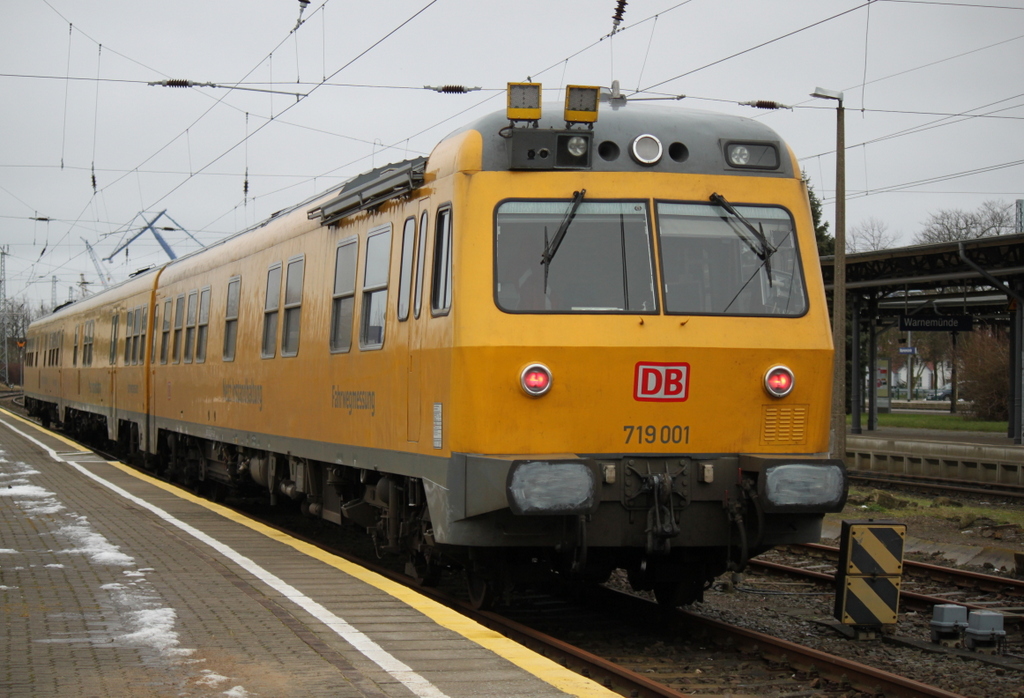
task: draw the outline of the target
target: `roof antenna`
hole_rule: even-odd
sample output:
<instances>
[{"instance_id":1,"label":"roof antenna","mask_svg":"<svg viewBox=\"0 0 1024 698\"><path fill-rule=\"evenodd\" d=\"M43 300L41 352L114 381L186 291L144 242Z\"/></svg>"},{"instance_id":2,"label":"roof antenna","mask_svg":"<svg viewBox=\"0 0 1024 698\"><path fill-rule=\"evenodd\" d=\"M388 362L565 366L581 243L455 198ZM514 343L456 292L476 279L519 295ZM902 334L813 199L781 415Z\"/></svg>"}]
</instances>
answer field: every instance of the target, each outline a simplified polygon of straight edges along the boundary
<instances>
[{"instance_id":1,"label":"roof antenna","mask_svg":"<svg viewBox=\"0 0 1024 698\"><path fill-rule=\"evenodd\" d=\"M611 89L602 87L600 91L600 102L609 103L614 110L625 105L627 101L627 97L620 92L620 84L618 80L613 80L611 84Z\"/></svg>"}]
</instances>

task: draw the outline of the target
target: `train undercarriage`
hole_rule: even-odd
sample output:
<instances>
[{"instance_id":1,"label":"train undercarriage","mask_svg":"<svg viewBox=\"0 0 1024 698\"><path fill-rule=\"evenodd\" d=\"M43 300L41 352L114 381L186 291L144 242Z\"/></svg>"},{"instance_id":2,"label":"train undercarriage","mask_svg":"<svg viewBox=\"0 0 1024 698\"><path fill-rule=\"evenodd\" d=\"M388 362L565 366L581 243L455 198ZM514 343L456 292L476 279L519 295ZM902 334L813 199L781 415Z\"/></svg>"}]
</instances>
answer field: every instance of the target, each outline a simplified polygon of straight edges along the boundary
<instances>
[{"instance_id":1,"label":"train undercarriage","mask_svg":"<svg viewBox=\"0 0 1024 698\"><path fill-rule=\"evenodd\" d=\"M634 591L651 591L661 604L676 606L699 600L713 579L726 571L741 571L749 558L776 544L815 539L820 529L821 511L780 514L765 511L756 473L710 491L703 500L690 491L686 466L670 466L649 460L644 467L619 463L625 475L613 490L583 512L524 516L507 508L473 517L468 522L487 543L453 544L446 525L432 520L431 485L420 478L324 462L199 438L170 431L160 431L155 455L140 448L138 425L128 420L118 424L116 441L109 441L106 417L67 407L58 426L80 440L114 452L133 464L217 500L230 493L259 497L273 505L290 505L311 518L355 527L367 533L377 552L405 559L405 572L423 586L433 585L443 572L462 571L471 603L479 608L510 599L515 591L536 583L550 584L553 578L568 583L604 583L616 569L624 569ZM28 403L29 411L45 424L56 423L57 411L46 403ZM533 531L512 543L511 529ZM606 461L595 466L595 473L610 472ZM732 462L722 472L739 471ZM736 493L721 498L720 492Z\"/></svg>"}]
</instances>

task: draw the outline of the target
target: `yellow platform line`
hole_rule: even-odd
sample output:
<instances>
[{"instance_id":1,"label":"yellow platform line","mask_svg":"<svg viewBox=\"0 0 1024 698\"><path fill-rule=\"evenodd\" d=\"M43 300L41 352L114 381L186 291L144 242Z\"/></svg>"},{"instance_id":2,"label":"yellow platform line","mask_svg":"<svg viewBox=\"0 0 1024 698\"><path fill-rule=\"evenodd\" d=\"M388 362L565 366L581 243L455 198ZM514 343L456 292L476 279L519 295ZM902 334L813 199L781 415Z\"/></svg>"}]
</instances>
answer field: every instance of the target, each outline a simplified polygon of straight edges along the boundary
<instances>
[{"instance_id":1,"label":"yellow platform line","mask_svg":"<svg viewBox=\"0 0 1024 698\"><path fill-rule=\"evenodd\" d=\"M367 569L329 553L313 545L297 539L283 532L252 520L225 507L182 490L175 486L136 470L120 462L105 462L129 475L185 500L205 508L266 537L288 546L305 555L312 557L392 596L423 614L441 626L489 650L551 685L569 694L583 698L613 698L618 694L561 666L555 662L520 644L407 587L403 586ZM57 433L44 429L39 425L16 414L0 408L6 414L84 453L90 453L78 444Z\"/></svg>"}]
</instances>

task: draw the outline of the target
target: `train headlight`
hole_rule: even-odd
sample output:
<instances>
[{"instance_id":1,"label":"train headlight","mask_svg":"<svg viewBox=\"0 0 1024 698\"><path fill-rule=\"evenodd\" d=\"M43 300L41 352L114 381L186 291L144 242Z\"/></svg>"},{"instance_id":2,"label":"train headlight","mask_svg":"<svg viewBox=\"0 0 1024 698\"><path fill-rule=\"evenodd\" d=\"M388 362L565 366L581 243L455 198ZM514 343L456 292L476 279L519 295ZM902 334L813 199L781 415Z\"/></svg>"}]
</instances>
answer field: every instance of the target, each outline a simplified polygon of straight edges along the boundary
<instances>
[{"instance_id":1,"label":"train headlight","mask_svg":"<svg viewBox=\"0 0 1024 698\"><path fill-rule=\"evenodd\" d=\"M511 121L521 120L526 121L538 121L541 117L542 110L541 103L542 88L540 83L508 83L507 92L507 109L506 116Z\"/></svg>"},{"instance_id":2,"label":"train headlight","mask_svg":"<svg viewBox=\"0 0 1024 698\"><path fill-rule=\"evenodd\" d=\"M734 166L740 167L748 165L750 161L750 155L749 151L745 146L739 145L733 145L728 150L728 158L730 163Z\"/></svg>"},{"instance_id":3,"label":"train headlight","mask_svg":"<svg viewBox=\"0 0 1024 698\"><path fill-rule=\"evenodd\" d=\"M524 392L531 396L537 397L546 394L550 389L552 382L552 376L550 370L542 364L536 363L525 367L520 375L520 385Z\"/></svg>"},{"instance_id":4,"label":"train headlight","mask_svg":"<svg viewBox=\"0 0 1024 698\"><path fill-rule=\"evenodd\" d=\"M595 86L587 86L567 85L566 92L564 118L567 123L583 123L592 124L597 121L600 98L600 88Z\"/></svg>"},{"instance_id":5,"label":"train headlight","mask_svg":"<svg viewBox=\"0 0 1024 698\"><path fill-rule=\"evenodd\" d=\"M782 365L778 365L769 369L765 375L764 380L764 386L767 392L772 396L778 398L784 397L790 393L794 386L794 375L790 369Z\"/></svg>"},{"instance_id":6,"label":"train headlight","mask_svg":"<svg viewBox=\"0 0 1024 698\"><path fill-rule=\"evenodd\" d=\"M766 467L760 480L759 487L765 511L769 513L806 511L825 512L840 512L845 502L847 489L845 468L837 461L825 461L816 463L783 463Z\"/></svg>"},{"instance_id":7,"label":"train headlight","mask_svg":"<svg viewBox=\"0 0 1024 698\"><path fill-rule=\"evenodd\" d=\"M587 152L589 144L587 140L580 136L573 136L567 140L566 146L567 150L573 157L583 157Z\"/></svg>"},{"instance_id":8,"label":"train headlight","mask_svg":"<svg viewBox=\"0 0 1024 698\"><path fill-rule=\"evenodd\" d=\"M663 153L663 148L659 139L653 135L649 134L643 134L635 138L631 145L630 152L635 161L643 165L653 165L659 162Z\"/></svg>"},{"instance_id":9,"label":"train headlight","mask_svg":"<svg viewBox=\"0 0 1024 698\"><path fill-rule=\"evenodd\" d=\"M731 142L725 144L724 148L726 161L730 167L750 169L763 169L767 170L778 169L780 165L779 151L777 145L773 143L761 143L751 142L743 143Z\"/></svg>"},{"instance_id":10,"label":"train headlight","mask_svg":"<svg viewBox=\"0 0 1024 698\"><path fill-rule=\"evenodd\" d=\"M555 168L585 169L590 167L590 156L592 135L588 133L582 134L575 134L571 133L559 133L556 138L556 157Z\"/></svg>"},{"instance_id":11,"label":"train headlight","mask_svg":"<svg viewBox=\"0 0 1024 698\"><path fill-rule=\"evenodd\" d=\"M513 513L519 515L579 515L592 512L598 503L597 495L598 483L596 467L585 461L514 461L509 469L506 485L507 502Z\"/></svg>"}]
</instances>

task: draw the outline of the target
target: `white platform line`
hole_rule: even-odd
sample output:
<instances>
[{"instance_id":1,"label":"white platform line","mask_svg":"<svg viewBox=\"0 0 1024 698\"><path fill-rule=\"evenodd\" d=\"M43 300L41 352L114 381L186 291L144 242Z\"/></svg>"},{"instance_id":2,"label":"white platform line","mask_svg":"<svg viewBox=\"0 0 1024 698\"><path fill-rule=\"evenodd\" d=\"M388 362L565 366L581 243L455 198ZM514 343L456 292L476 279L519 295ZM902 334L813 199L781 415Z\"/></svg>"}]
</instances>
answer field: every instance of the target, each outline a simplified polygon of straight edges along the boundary
<instances>
[{"instance_id":1,"label":"white platform line","mask_svg":"<svg viewBox=\"0 0 1024 698\"><path fill-rule=\"evenodd\" d=\"M424 698L449 698L442 691L385 650L369 637L323 606L227 545L173 516L162 509L132 494L88 470L76 462L65 459L53 449L5 421L0 420L6 427L45 450L53 460L70 465L88 477L128 500L152 512L160 518L206 544L248 571L312 615L415 694Z\"/></svg>"}]
</instances>

